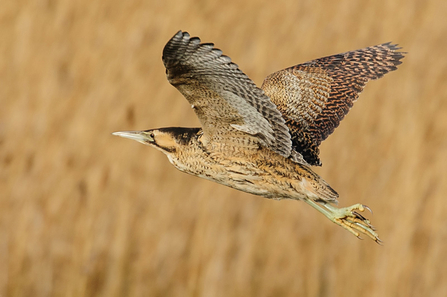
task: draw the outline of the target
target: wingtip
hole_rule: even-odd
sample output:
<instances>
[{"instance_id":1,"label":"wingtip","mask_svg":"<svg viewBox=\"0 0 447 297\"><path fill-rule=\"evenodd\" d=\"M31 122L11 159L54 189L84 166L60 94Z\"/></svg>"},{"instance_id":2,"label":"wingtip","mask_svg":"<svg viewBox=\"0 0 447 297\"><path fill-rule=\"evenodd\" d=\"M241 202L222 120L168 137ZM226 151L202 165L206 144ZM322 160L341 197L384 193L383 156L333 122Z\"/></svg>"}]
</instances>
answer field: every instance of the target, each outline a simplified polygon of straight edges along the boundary
<instances>
[{"instance_id":1,"label":"wingtip","mask_svg":"<svg viewBox=\"0 0 447 297\"><path fill-rule=\"evenodd\" d=\"M191 37L190 36L190 34L186 31L179 30L174 36L173 38L177 38L182 39L186 37L187 38Z\"/></svg>"},{"instance_id":2,"label":"wingtip","mask_svg":"<svg viewBox=\"0 0 447 297\"><path fill-rule=\"evenodd\" d=\"M394 57L396 61L395 65L398 65L402 63L400 60L404 58L407 53L408 52L398 51L404 48L398 45L400 44L394 43L390 41L391 42L389 42L382 44L382 45L386 47L393 52L394 56Z\"/></svg>"},{"instance_id":3,"label":"wingtip","mask_svg":"<svg viewBox=\"0 0 447 297\"><path fill-rule=\"evenodd\" d=\"M398 50L402 48L403 47L398 46L400 45L396 43L394 43L391 41L381 44L384 46L387 46L389 49L394 50Z\"/></svg>"}]
</instances>

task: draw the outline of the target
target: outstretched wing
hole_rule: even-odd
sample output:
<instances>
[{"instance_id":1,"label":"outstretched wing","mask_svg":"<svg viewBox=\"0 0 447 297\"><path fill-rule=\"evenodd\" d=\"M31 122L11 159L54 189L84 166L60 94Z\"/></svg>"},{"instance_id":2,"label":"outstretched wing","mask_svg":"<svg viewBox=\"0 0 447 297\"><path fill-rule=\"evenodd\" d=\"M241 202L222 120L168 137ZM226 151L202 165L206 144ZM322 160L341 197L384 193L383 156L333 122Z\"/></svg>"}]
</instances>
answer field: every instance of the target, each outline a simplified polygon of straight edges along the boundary
<instances>
[{"instance_id":1,"label":"outstretched wing","mask_svg":"<svg viewBox=\"0 0 447 297\"><path fill-rule=\"evenodd\" d=\"M404 53L395 51L400 48L390 43L383 44L318 59L273 73L267 77L261 87L276 105L285 119L292 137L293 149L302 155L305 160L312 165L321 165L318 146L331 134L351 108L366 84L370 80L379 78L388 72L397 69L397 65L401 64L400 60L404 57Z\"/></svg>"},{"instance_id":2,"label":"outstretched wing","mask_svg":"<svg viewBox=\"0 0 447 297\"><path fill-rule=\"evenodd\" d=\"M225 143L235 146L257 146L262 145L286 157L290 156L292 144L289 131L280 112L265 94L233 63L229 57L223 55L219 49L215 49L211 43L201 44L198 37L191 38L187 32L179 31L166 45L163 51L163 60L169 82L183 94L192 106L200 121L203 129L205 142L211 145L219 143Z\"/></svg>"}]
</instances>

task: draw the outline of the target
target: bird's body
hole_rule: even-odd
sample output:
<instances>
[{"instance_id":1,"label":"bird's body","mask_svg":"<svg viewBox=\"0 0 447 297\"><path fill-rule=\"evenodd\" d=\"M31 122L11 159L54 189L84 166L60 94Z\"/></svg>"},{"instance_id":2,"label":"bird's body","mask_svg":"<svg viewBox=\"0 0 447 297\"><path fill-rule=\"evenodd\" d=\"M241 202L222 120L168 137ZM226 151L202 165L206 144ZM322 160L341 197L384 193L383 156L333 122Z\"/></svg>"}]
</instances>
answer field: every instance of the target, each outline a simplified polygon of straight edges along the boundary
<instances>
[{"instance_id":1,"label":"bird's body","mask_svg":"<svg viewBox=\"0 0 447 297\"><path fill-rule=\"evenodd\" d=\"M311 170L310 165L321 165L318 155L320 143L331 134L349 110L367 82L395 69L403 55L395 51L397 47L389 43L319 59L279 71L267 77L261 90L227 57L222 55L221 51L213 48L213 44L201 44L199 38L190 38L188 33L179 31L168 43L163 52L163 60L166 66L168 79L187 99L199 118L203 128L167 128L130 132L117 132L113 134L133 139L156 148L166 154L170 162L180 171L216 182L242 191L272 199L294 199L303 201L318 210L331 220L357 236L362 233L379 242L379 238L367 219L360 214L366 207L360 204L345 208L337 208L331 204L337 203L338 194L318 175Z\"/></svg>"},{"instance_id":2,"label":"bird's body","mask_svg":"<svg viewBox=\"0 0 447 297\"><path fill-rule=\"evenodd\" d=\"M312 198L316 200L323 198L328 201L336 201L337 193L323 180L307 166L292 161L262 147L235 151L234 146L226 145L217 150L215 149L210 151L206 148L201 140L203 136L202 130L191 128L165 128L157 130L158 136L165 134L171 135L172 139L178 139L177 143L169 148L164 146L161 150L169 150L176 153L167 154L169 161L180 171L206 179L249 193L275 199L293 199L300 200L314 193Z\"/></svg>"}]
</instances>

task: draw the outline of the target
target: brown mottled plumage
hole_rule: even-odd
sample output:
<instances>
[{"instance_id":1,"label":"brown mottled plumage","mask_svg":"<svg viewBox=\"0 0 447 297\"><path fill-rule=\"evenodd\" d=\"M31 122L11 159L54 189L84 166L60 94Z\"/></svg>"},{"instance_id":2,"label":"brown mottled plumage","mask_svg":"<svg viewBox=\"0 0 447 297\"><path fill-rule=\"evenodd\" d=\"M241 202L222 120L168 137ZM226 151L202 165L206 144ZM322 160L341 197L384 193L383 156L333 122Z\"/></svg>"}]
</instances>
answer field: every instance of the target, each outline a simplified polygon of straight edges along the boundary
<instances>
[{"instance_id":1,"label":"brown mottled plumage","mask_svg":"<svg viewBox=\"0 0 447 297\"><path fill-rule=\"evenodd\" d=\"M163 52L163 60L169 82L179 90L190 103L201 123L202 128L166 128L141 131L113 133L149 145L165 153L172 164L181 171L243 191L268 198L302 200L322 213L332 221L359 237L360 232L380 243L380 239L368 220L358 213L369 208L360 204L338 209L332 204L337 202L338 195L322 178L312 171L309 165L320 165L318 145L330 135L350 109L368 80L379 78L389 71L395 70L403 56L396 46L389 43L319 59L282 70L268 76L260 89L226 56L212 44L201 44L199 37L190 38L188 33L179 31L166 45Z\"/></svg>"},{"instance_id":2,"label":"brown mottled plumage","mask_svg":"<svg viewBox=\"0 0 447 297\"><path fill-rule=\"evenodd\" d=\"M321 165L318 155L319 151L318 146L331 134L351 108L368 81L379 78L390 71L396 70L403 57L403 52L396 52L399 48L395 45L388 43L383 44L318 59L291 67L274 73L268 76L261 87L281 112L291 133L294 150L302 154L305 160L311 165Z\"/></svg>"}]
</instances>

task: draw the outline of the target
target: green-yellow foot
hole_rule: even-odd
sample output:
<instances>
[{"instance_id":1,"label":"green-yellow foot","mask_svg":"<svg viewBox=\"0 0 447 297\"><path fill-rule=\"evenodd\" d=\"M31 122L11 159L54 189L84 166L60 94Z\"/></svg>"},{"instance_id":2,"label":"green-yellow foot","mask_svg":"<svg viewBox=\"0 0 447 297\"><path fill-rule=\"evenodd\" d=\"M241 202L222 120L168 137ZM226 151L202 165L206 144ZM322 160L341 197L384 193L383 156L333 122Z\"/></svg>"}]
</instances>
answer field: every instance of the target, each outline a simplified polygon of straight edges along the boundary
<instances>
[{"instance_id":1,"label":"green-yellow foot","mask_svg":"<svg viewBox=\"0 0 447 297\"><path fill-rule=\"evenodd\" d=\"M374 227L370 223L370 221L361 215L360 212L364 212L366 209L370 211L369 207L361 204L356 204L348 207L342 208L338 208L328 203L323 202L318 202L308 199L304 200L310 205L322 213L333 222L349 231L357 237L361 239L360 235L363 234L369 237L379 244L383 243L382 242L375 231ZM320 203L323 205L320 207Z\"/></svg>"}]
</instances>

